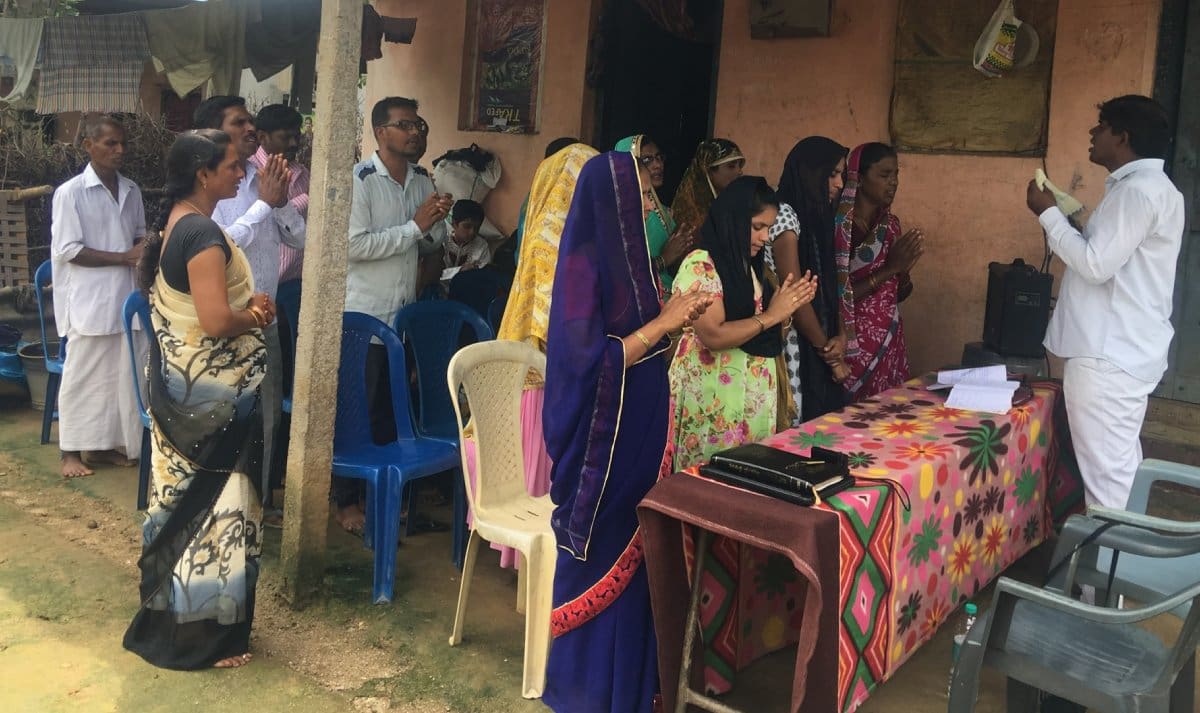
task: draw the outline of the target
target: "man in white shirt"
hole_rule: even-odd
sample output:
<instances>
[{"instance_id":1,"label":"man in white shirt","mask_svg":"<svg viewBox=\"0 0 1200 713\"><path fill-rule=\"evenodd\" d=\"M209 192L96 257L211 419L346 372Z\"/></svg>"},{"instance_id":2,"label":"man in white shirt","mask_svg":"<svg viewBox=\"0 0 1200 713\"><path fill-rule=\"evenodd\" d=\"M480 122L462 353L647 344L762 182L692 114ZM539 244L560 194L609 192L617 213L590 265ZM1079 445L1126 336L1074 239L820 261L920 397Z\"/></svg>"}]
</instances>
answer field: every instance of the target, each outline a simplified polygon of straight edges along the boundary
<instances>
[{"instance_id":1,"label":"man in white shirt","mask_svg":"<svg viewBox=\"0 0 1200 713\"><path fill-rule=\"evenodd\" d=\"M69 478L93 475L81 458L86 451L90 461L132 465L129 457L140 451L142 426L134 388L130 357L123 331L122 304L135 287L134 269L141 254L145 220L142 197L136 184L119 173L126 147L126 131L116 119L104 116L87 120L83 128L83 147L91 159L81 174L60 185L53 195L51 233L55 321L59 335L67 339L67 352L58 396L59 432L63 476Z\"/></svg>"},{"instance_id":2,"label":"man in white shirt","mask_svg":"<svg viewBox=\"0 0 1200 713\"><path fill-rule=\"evenodd\" d=\"M1171 139L1168 116L1157 101L1129 94L1101 104L1098 123L1091 131L1090 161L1109 169L1105 194L1081 235L1056 206L1053 195L1030 182L1026 201L1045 229L1050 248L1067 266L1045 341L1047 350L1066 359L1064 387L1068 417L1088 503L1124 509L1142 453L1139 438L1149 396L1166 370L1168 350L1174 332L1171 319L1176 266L1184 228L1184 198L1162 170Z\"/></svg>"},{"instance_id":3,"label":"man in white shirt","mask_svg":"<svg viewBox=\"0 0 1200 713\"><path fill-rule=\"evenodd\" d=\"M379 150L354 167L352 206L350 218L345 310L370 314L390 326L401 307L416 300L419 256L438 252L447 237L444 220L453 204L449 196L438 195L428 174L409 159L423 148L429 126L417 115L417 101L400 97L386 97L375 104L370 115ZM381 345L372 345L367 362L367 393L375 395L371 407L373 437L380 443L395 438L385 354ZM360 531L363 523L356 482L334 478L332 495L341 525L349 531Z\"/></svg>"},{"instance_id":4,"label":"man in white shirt","mask_svg":"<svg viewBox=\"0 0 1200 713\"><path fill-rule=\"evenodd\" d=\"M304 215L287 199L291 175L287 159L282 153L267 157L262 166L250 160L259 149L254 123L242 97L214 96L201 103L193 114L195 127L219 129L228 133L243 162L245 173L235 197L218 202L212 217L244 253L250 264L256 290L275 300L279 282L281 244L301 251L305 245L306 225ZM272 468L278 426L282 418L283 381L282 354L277 321L262 329L267 351L266 374L260 388L264 438L262 464L264 501L269 505L271 497L269 479Z\"/></svg>"}]
</instances>

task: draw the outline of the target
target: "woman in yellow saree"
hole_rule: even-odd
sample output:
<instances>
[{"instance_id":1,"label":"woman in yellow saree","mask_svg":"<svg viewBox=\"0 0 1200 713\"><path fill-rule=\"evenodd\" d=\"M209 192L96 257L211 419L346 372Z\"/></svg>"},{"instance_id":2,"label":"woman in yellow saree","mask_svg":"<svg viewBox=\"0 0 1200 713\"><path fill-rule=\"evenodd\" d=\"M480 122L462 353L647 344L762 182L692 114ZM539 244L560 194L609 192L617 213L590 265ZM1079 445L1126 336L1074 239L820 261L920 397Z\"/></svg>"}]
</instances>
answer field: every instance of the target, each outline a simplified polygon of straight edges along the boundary
<instances>
[{"instance_id":1,"label":"woman in yellow saree","mask_svg":"<svg viewBox=\"0 0 1200 713\"><path fill-rule=\"evenodd\" d=\"M536 172L530 193L516 273L498 333L497 339L527 342L545 353L551 296L558 256L559 243L580 171L587 160L599 154L596 150L583 144L573 144L542 161Z\"/></svg>"}]
</instances>

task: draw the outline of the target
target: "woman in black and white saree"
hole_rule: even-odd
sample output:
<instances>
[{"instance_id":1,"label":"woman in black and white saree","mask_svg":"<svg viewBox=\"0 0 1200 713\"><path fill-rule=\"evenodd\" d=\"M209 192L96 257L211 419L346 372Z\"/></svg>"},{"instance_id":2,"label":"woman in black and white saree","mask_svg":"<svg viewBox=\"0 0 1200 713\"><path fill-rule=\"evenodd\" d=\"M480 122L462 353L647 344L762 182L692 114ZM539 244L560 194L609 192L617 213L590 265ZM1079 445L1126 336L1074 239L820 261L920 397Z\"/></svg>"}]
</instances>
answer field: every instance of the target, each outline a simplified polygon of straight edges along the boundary
<instances>
[{"instance_id":1,"label":"woman in black and white saree","mask_svg":"<svg viewBox=\"0 0 1200 713\"><path fill-rule=\"evenodd\" d=\"M148 369L150 410L152 417L152 484L141 560L141 607L125 634L124 646L158 667L185 670L247 664L260 552L261 497L258 492L261 446L258 386L264 374L265 350L261 329L274 319L275 306L265 294L255 292L247 258L210 217L216 201L236 195L244 171L227 134L213 129L182 133L168 155L167 195L172 204L158 235L145 248L139 278L149 297L154 331Z\"/></svg>"}]
</instances>

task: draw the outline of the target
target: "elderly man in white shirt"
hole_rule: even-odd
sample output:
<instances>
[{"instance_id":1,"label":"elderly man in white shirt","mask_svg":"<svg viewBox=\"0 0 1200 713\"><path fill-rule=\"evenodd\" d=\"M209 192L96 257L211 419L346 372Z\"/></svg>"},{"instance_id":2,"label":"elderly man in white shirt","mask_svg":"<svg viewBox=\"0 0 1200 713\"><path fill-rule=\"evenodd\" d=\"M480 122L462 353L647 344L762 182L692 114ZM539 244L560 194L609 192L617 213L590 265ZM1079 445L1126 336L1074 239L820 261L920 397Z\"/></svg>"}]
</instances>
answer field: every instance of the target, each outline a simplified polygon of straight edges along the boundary
<instances>
[{"instance_id":1,"label":"elderly man in white shirt","mask_svg":"<svg viewBox=\"0 0 1200 713\"><path fill-rule=\"evenodd\" d=\"M379 150L354 167L352 204L349 229L347 277L345 310L370 314L390 326L401 307L416 300L419 257L439 251L446 238L445 219L453 202L449 196L438 195L428 174L411 160L423 148L429 125L417 115L417 101L400 97L388 97L374 104L371 119ZM371 405L372 435L378 443L395 438L386 370L386 356L381 345L372 345L367 364L367 393L376 395ZM342 526L352 532L360 532L364 521L355 482L335 478L331 494Z\"/></svg>"},{"instance_id":2,"label":"elderly man in white shirt","mask_svg":"<svg viewBox=\"0 0 1200 713\"><path fill-rule=\"evenodd\" d=\"M1171 321L1176 266L1184 229L1184 198L1162 170L1171 139L1168 116L1156 101L1131 94L1101 104L1098 123L1091 131L1090 161L1109 169L1105 194L1081 235L1056 206L1054 196L1030 182L1026 201L1045 229L1050 248L1067 266L1045 341L1047 350L1065 359L1064 388L1068 417L1088 503L1124 509L1142 454L1139 437L1149 397L1166 370L1168 350L1174 332Z\"/></svg>"},{"instance_id":3,"label":"elderly man in white shirt","mask_svg":"<svg viewBox=\"0 0 1200 713\"><path fill-rule=\"evenodd\" d=\"M136 184L119 173L125 151L126 132L120 123L111 117L98 117L85 122L83 146L91 159L81 174L60 185L53 195L51 231L55 321L59 335L69 342L58 396L59 442L62 453L62 475L68 478L92 475L93 471L82 461L86 452L89 461L131 465L130 457L140 449L142 427L134 387L129 351L123 333L122 304L135 287L134 269L141 254L145 220L142 196Z\"/></svg>"},{"instance_id":4,"label":"elderly man in white shirt","mask_svg":"<svg viewBox=\"0 0 1200 713\"><path fill-rule=\"evenodd\" d=\"M290 171L286 157L281 154L269 156L261 169L251 159L258 150L258 139L253 120L241 97L215 96L198 105L194 118L195 127L220 129L229 135L243 162L245 173L235 197L217 202L212 218L242 250L249 261L256 289L275 299L279 282L281 244L299 250L305 247L306 219L288 199ZM283 383L282 378L282 352L277 321L262 330L267 350L266 375L262 382L260 408L262 412L264 437L262 466L264 505L271 505L270 479L279 424L282 418Z\"/></svg>"}]
</instances>

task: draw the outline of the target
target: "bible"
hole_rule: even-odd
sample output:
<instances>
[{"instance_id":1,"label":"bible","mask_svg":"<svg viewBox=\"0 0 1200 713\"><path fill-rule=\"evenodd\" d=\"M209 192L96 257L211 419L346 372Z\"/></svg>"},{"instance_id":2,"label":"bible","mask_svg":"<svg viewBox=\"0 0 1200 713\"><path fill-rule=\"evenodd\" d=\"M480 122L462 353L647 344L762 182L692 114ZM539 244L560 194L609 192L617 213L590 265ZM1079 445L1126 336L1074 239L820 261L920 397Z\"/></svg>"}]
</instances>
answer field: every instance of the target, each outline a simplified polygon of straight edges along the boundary
<instances>
[{"instance_id":1,"label":"bible","mask_svg":"<svg viewBox=\"0 0 1200 713\"><path fill-rule=\"evenodd\" d=\"M708 464L700 467L701 474L712 479L800 505L809 506L816 502L817 497L826 498L851 486L854 482L848 471L848 458L843 454L814 446L808 456L799 455L760 444L746 444L714 454Z\"/></svg>"}]
</instances>

